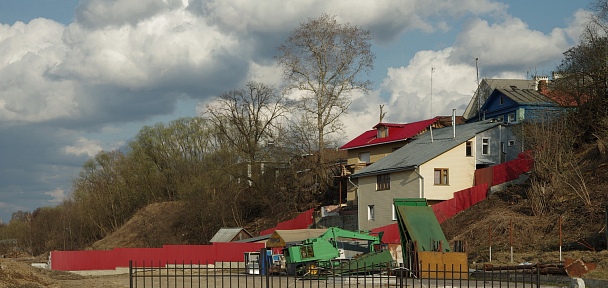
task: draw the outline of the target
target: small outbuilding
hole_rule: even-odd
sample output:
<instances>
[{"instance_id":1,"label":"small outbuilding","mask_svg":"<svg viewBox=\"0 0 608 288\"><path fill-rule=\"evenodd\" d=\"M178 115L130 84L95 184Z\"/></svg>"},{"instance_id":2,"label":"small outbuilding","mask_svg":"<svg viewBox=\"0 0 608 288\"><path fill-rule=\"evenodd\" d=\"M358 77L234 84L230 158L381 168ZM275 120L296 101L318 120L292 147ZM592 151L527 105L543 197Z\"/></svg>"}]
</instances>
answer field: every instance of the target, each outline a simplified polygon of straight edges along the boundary
<instances>
[{"instance_id":1,"label":"small outbuilding","mask_svg":"<svg viewBox=\"0 0 608 288\"><path fill-rule=\"evenodd\" d=\"M232 242L247 239L252 238L251 234L243 228L221 228L212 238L209 242L213 243L216 242Z\"/></svg>"}]
</instances>

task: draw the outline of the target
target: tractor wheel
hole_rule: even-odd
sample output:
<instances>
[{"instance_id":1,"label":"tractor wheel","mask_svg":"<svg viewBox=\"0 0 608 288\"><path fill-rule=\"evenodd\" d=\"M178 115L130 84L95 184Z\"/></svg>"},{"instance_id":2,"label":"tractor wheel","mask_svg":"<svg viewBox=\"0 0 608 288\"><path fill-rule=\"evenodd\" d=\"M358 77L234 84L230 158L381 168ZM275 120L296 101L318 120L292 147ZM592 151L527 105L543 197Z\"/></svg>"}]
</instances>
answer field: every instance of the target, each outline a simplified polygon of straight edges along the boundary
<instances>
[{"instance_id":1,"label":"tractor wheel","mask_svg":"<svg viewBox=\"0 0 608 288\"><path fill-rule=\"evenodd\" d=\"M315 263L308 263L306 266L306 270L307 274L312 275L318 275L319 271L318 269L319 269Z\"/></svg>"}]
</instances>

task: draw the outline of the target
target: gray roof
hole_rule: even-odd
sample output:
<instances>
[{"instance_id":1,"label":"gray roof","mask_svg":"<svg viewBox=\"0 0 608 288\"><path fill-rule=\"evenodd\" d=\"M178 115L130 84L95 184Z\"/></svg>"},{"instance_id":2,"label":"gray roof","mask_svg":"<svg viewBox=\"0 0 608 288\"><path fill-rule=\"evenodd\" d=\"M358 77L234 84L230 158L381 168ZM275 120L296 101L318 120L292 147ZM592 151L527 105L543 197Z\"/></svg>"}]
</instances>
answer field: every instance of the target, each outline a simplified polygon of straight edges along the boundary
<instances>
[{"instance_id":1,"label":"gray roof","mask_svg":"<svg viewBox=\"0 0 608 288\"><path fill-rule=\"evenodd\" d=\"M212 238L209 242L231 242L241 231L245 231L250 236L252 235L243 228L221 228Z\"/></svg>"},{"instance_id":2,"label":"gray roof","mask_svg":"<svg viewBox=\"0 0 608 288\"><path fill-rule=\"evenodd\" d=\"M519 89L534 89L535 87L535 81L533 80L521 79L484 79L484 80L492 90L495 89L500 89L509 88L513 86L517 87Z\"/></svg>"},{"instance_id":3,"label":"gray roof","mask_svg":"<svg viewBox=\"0 0 608 288\"><path fill-rule=\"evenodd\" d=\"M491 93L496 89L503 89L516 87L518 89L534 89L536 85L534 80L518 79L483 79L479 86L477 90L471 99L463 115L464 118L469 119L477 114L478 106L482 106L485 102ZM479 98L477 93L482 93L482 98L480 104L478 104Z\"/></svg>"},{"instance_id":4,"label":"gray roof","mask_svg":"<svg viewBox=\"0 0 608 288\"><path fill-rule=\"evenodd\" d=\"M431 142L431 132L427 132L419 136L410 143L354 174L350 176L356 178L366 176L382 174L413 169L465 142L482 132L500 125L501 123L489 120L466 124L456 125L456 138L453 137L453 126L432 130L433 138Z\"/></svg>"},{"instance_id":5,"label":"gray roof","mask_svg":"<svg viewBox=\"0 0 608 288\"><path fill-rule=\"evenodd\" d=\"M541 105L554 104L557 106L558 104L553 101L545 96L541 94L537 91L533 89L497 89L491 94L493 94L498 92L506 96L519 104L536 105Z\"/></svg>"}]
</instances>

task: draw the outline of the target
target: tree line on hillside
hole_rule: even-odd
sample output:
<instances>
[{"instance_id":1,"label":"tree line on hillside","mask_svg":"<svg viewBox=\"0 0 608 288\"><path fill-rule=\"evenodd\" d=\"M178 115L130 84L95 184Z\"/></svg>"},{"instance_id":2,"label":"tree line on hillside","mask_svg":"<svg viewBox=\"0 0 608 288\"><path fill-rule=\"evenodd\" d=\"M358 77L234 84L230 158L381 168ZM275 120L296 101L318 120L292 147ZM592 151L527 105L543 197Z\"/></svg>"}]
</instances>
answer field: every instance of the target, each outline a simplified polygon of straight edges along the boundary
<instances>
[{"instance_id":1,"label":"tree line on hillside","mask_svg":"<svg viewBox=\"0 0 608 288\"><path fill-rule=\"evenodd\" d=\"M142 128L134 139L121 149L100 152L84 164L78 178L74 180L72 196L56 207L41 207L32 212L16 211L8 225L0 226L0 239L17 239L21 249L36 255L50 250L83 249L120 228L139 210L151 203L170 201L181 202L185 211L173 231L192 244L206 243L219 228L243 226L260 217L272 218L277 221L296 212L315 207L326 201L337 200L335 177L339 172L335 164L340 160L334 141L341 131L340 116L347 112L352 91L368 91L370 82L360 79L373 67L370 33L358 27L337 22L334 16L324 14L301 24L278 49L277 62L284 71L285 85L280 89L259 82L249 82L242 88L222 93L207 109L206 113L200 117L178 119L167 124L159 124ZM290 92L302 95L298 100L287 99ZM156 240L150 246L159 245Z\"/></svg>"}]
</instances>

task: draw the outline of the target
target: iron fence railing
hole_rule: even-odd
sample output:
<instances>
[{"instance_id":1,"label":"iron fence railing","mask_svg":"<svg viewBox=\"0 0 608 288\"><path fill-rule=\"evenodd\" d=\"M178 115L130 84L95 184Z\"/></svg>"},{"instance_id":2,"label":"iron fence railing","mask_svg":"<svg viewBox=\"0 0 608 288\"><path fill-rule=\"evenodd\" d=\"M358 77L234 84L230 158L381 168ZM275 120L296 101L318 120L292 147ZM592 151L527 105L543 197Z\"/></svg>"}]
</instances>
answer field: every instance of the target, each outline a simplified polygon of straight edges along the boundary
<instances>
[{"instance_id":1,"label":"iron fence railing","mask_svg":"<svg viewBox=\"0 0 608 288\"><path fill-rule=\"evenodd\" d=\"M129 261L129 280L131 288L216 287L262 287L266 288L275 287L295 288L300 287L404 287L411 288L452 287L499 287L503 288L550 287L566 287L570 285L570 279L564 275L550 275L541 273L541 269L535 269L534 265L526 265L525 269L516 266L492 267L492 270L484 269L484 266L472 268L467 267L420 265L418 269L413 270L401 267L396 267L392 264L365 266L355 270L351 267L347 270L336 268L323 269L318 267L304 271L289 271L295 273L286 273L286 269L278 269L273 267L261 268L241 263L220 263L216 264L200 263L176 263L161 265L162 263Z\"/></svg>"}]
</instances>

